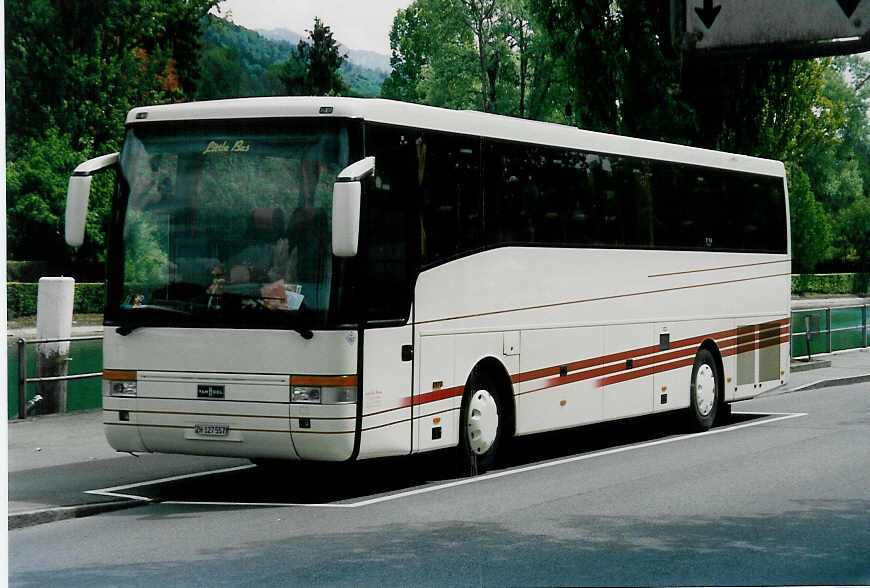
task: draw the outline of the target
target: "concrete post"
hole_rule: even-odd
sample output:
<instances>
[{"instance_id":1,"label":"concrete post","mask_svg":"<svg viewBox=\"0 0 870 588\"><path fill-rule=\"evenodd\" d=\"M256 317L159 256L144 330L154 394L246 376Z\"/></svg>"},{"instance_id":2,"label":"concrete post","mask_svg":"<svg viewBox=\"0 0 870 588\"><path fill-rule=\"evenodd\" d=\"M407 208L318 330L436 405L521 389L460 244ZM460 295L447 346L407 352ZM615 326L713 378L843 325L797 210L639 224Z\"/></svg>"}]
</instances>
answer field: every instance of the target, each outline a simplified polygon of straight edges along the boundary
<instances>
[{"instance_id":1,"label":"concrete post","mask_svg":"<svg viewBox=\"0 0 870 588\"><path fill-rule=\"evenodd\" d=\"M71 335L72 317L75 279L67 277L44 277L39 280L37 307L37 339L68 339ZM68 372L68 355L70 343L60 342L38 344L36 357L37 377L65 376ZM37 414L46 414L66 411L66 381L38 382L37 390L44 400L35 406Z\"/></svg>"}]
</instances>

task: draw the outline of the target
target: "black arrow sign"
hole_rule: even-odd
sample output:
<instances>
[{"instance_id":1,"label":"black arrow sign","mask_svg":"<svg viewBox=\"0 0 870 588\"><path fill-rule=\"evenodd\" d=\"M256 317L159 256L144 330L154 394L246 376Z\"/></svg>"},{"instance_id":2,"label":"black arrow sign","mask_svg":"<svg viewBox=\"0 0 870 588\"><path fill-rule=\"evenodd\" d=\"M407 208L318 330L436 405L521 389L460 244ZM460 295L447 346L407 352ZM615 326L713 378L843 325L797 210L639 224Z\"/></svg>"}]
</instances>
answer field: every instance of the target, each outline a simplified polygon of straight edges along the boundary
<instances>
[{"instance_id":1,"label":"black arrow sign","mask_svg":"<svg viewBox=\"0 0 870 588\"><path fill-rule=\"evenodd\" d=\"M839 5L848 18L851 18L852 15L860 2L860 0L837 0Z\"/></svg>"},{"instance_id":2,"label":"black arrow sign","mask_svg":"<svg viewBox=\"0 0 870 588\"><path fill-rule=\"evenodd\" d=\"M704 0L704 4L703 7L695 7L695 11L707 29L710 29L714 23L721 9L721 5L713 6L713 0ZM843 2L851 4L852 3L856 4L861 0L838 0L842 4Z\"/></svg>"}]
</instances>

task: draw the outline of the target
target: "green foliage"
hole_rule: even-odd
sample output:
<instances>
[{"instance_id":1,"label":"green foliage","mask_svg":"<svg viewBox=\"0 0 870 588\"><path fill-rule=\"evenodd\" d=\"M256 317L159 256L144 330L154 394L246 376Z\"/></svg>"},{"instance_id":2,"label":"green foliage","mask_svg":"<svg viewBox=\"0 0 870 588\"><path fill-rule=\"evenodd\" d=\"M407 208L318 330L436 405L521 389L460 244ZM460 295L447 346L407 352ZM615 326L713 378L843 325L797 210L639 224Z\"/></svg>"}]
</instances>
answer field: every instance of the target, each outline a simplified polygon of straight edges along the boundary
<instances>
[{"instance_id":1,"label":"green foliage","mask_svg":"<svg viewBox=\"0 0 870 588\"><path fill-rule=\"evenodd\" d=\"M168 282L166 274L168 267L168 255L161 243L167 243L167 237L156 224L153 217L139 211L131 209L128 214L125 236L125 281L129 283L133 282L147 284L153 283L164 284Z\"/></svg>"},{"instance_id":2,"label":"green foliage","mask_svg":"<svg viewBox=\"0 0 870 588\"><path fill-rule=\"evenodd\" d=\"M35 316L37 312L38 283L26 282L7 282L7 312L9 320L26 316ZM101 283L76 283L74 290L74 301L73 312L79 314L99 314L103 312L105 304L105 285Z\"/></svg>"},{"instance_id":3,"label":"green foliage","mask_svg":"<svg viewBox=\"0 0 870 588\"><path fill-rule=\"evenodd\" d=\"M206 20L206 28L202 37L204 48L200 62L201 73L195 97L199 100L242 97L283 95L287 92L281 79L281 75L304 81L304 65L299 60L296 52L297 46L285 40L268 39L255 32L209 14ZM339 71L348 88L347 94L357 96L379 96L385 74L343 60Z\"/></svg>"},{"instance_id":4,"label":"green foliage","mask_svg":"<svg viewBox=\"0 0 870 588\"><path fill-rule=\"evenodd\" d=\"M219 0L98 0L94 2L53 2L49 0L10 0L6 2L7 162L8 189L7 196L8 249L10 258L102 262L112 182L111 173L95 178L86 226L86 245L73 252L63 242L63 223L66 187L71 170L85 159L118 149L122 140L125 115L135 105L182 100L192 89L197 78L200 27L203 17Z\"/></svg>"},{"instance_id":5,"label":"green foliage","mask_svg":"<svg viewBox=\"0 0 870 588\"><path fill-rule=\"evenodd\" d=\"M870 273L845 273L841 274L792 274L792 295L814 294L829 295L865 295L870 294Z\"/></svg>"},{"instance_id":6,"label":"green foliage","mask_svg":"<svg viewBox=\"0 0 870 588\"><path fill-rule=\"evenodd\" d=\"M82 260L104 261L104 244L112 187L112 178L107 175L94 177L86 226L86 242L77 252L66 246L63 236L66 192L70 174L79 163L94 155L88 147L81 150L72 149L69 135L60 135L58 129L50 126L42 139L30 138L20 147L18 159L7 162L7 225L9 244L9 256L16 259L63 260L70 262Z\"/></svg>"},{"instance_id":7,"label":"green foliage","mask_svg":"<svg viewBox=\"0 0 870 588\"><path fill-rule=\"evenodd\" d=\"M210 14L206 19L205 30L202 37L204 48L200 62L200 77L195 97L199 100L256 96L278 95L284 92L275 68L276 64L287 60L292 54L294 46L288 42L267 40L257 33L216 17Z\"/></svg>"},{"instance_id":8,"label":"green foliage","mask_svg":"<svg viewBox=\"0 0 870 588\"><path fill-rule=\"evenodd\" d=\"M382 97L454 108L470 108L524 117L531 113L545 116L553 114L552 103L546 106L549 96L554 95L550 57L538 41L539 35L534 31L527 0L417 0L406 9L397 11L390 34L393 72L383 85Z\"/></svg>"},{"instance_id":9,"label":"green foliage","mask_svg":"<svg viewBox=\"0 0 870 588\"><path fill-rule=\"evenodd\" d=\"M23 316L34 316L36 312L38 292L38 283L29 283L7 282L7 318L14 319Z\"/></svg>"},{"instance_id":10,"label":"green foliage","mask_svg":"<svg viewBox=\"0 0 870 588\"><path fill-rule=\"evenodd\" d=\"M791 220L792 254L796 266L808 271L812 271L818 263L828 258L833 236L830 221L826 214L822 205L816 200L811 188L808 176L798 165L788 165L788 173Z\"/></svg>"},{"instance_id":11,"label":"green foliage","mask_svg":"<svg viewBox=\"0 0 870 588\"><path fill-rule=\"evenodd\" d=\"M340 95L346 93L348 89L343 80L339 71L348 54L341 55L329 26L325 25L319 18L315 17L313 30L307 30L309 42L300 40L292 57L282 66L279 76L288 95Z\"/></svg>"},{"instance_id":12,"label":"green foliage","mask_svg":"<svg viewBox=\"0 0 870 588\"><path fill-rule=\"evenodd\" d=\"M197 89L197 98L220 99L236 97L241 86L244 69L238 53L235 49L215 46L205 48L200 60L201 74L200 83Z\"/></svg>"},{"instance_id":13,"label":"green foliage","mask_svg":"<svg viewBox=\"0 0 870 588\"><path fill-rule=\"evenodd\" d=\"M7 41L6 63L8 132L10 136L10 156L16 159L18 142L41 136L49 126L56 125L77 150L89 142L99 151L116 147L120 142L125 112L136 105L180 99L193 88L198 69L199 36L202 18L219 0L127 0L59 3L48 0L10 0L5 4Z\"/></svg>"},{"instance_id":14,"label":"green foliage","mask_svg":"<svg viewBox=\"0 0 870 588\"><path fill-rule=\"evenodd\" d=\"M838 241L841 250L845 257L857 260L862 271L870 271L870 197L862 196L840 211L837 218L837 225L840 230Z\"/></svg>"},{"instance_id":15,"label":"green foliage","mask_svg":"<svg viewBox=\"0 0 870 588\"><path fill-rule=\"evenodd\" d=\"M102 314L105 308L106 292L105 283L76 283L74 293L74 303L73 312L77 314Z\"/></svg>"}]
</instances>

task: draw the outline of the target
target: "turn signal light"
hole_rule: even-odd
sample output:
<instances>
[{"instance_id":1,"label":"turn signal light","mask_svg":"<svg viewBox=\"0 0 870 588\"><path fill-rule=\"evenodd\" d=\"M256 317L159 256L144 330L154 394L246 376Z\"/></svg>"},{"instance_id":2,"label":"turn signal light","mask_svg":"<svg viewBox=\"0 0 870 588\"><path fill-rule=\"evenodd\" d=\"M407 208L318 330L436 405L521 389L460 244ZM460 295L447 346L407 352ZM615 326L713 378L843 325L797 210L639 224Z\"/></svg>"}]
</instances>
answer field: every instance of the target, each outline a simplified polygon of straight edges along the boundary
<instances>
[{"instance_id":1,"label":"turn signal light","mask_svg":"<svg viewBox=\"0 0 870 588\"><path fill-rule=\"evenodd\" d=\"M107 369L103 371L103 380L108 383L107 390L109 396L130 397L135 397L137 394L137 372L134 370L115 370Z\"/></svg>"}]
</instances>

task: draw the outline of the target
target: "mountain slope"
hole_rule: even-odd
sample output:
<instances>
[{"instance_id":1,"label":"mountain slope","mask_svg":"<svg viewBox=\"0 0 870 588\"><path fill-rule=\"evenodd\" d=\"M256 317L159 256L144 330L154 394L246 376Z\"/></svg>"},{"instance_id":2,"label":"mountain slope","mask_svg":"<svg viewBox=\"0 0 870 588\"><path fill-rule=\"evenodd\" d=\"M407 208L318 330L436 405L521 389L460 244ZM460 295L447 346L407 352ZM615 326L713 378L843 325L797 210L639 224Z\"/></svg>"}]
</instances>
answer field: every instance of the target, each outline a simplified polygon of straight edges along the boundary
<instances>
[{"instance_id":1,"label":"mountain slope","mask_svg":"<svg viewBox=\"0 0 870 588\"><path fill-rule=\"evenodd\" d=\"M271 39L256 31L250 30L209 14L208 23L202 36L203 51L200 63L202 72L196 95L199 100L237 97L283 95L283 87L278 77L278 67L290 58L301 36L285 29L275 29L263 32L275 37ZM352 95L367 97L379 96L381 86L390 69L374 69L357 64L349 57L342 66L341 73ZM354 52L362 62L380 64L380 60L371 57L368 52Z\"/></svg>"}]
</instances>

